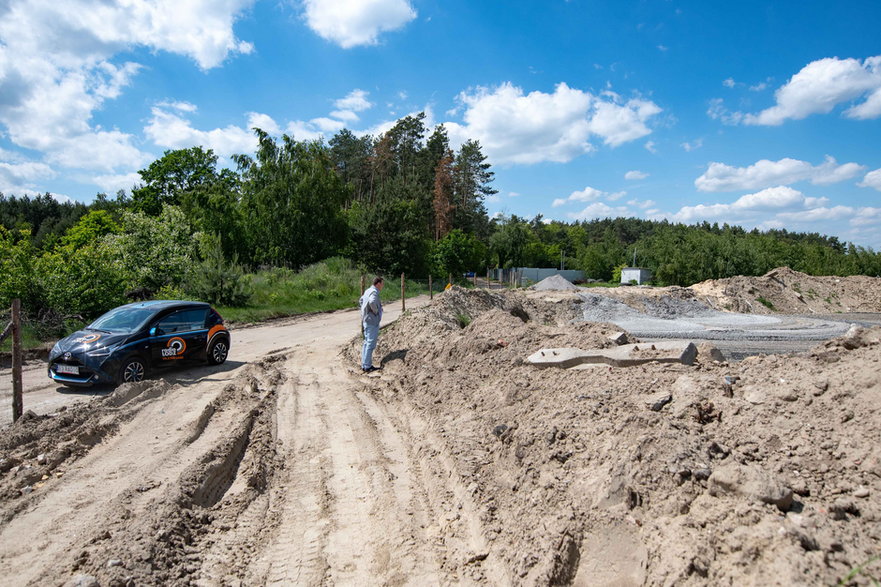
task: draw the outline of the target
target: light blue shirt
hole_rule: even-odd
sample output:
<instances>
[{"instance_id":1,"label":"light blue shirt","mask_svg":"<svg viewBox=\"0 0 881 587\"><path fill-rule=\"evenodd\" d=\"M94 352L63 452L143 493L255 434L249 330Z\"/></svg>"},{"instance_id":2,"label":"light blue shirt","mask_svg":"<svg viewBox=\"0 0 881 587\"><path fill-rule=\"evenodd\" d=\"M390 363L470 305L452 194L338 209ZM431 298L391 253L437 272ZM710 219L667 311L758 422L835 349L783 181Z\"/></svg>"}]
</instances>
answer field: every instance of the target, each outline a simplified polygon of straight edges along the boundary
<instances>
[{"instance_id":1,"label":"light blue shirt","mask_svg":"<svg viewBox=\"0 0 881 587\"><path fill-rule=\"evenodd\" d=\"M379 292L375 286L371 286L364 292L359 301L360 311L362 322L365 324L374 326L379 325L382 317L383 311Z\"/></svg>"}]
</instances>

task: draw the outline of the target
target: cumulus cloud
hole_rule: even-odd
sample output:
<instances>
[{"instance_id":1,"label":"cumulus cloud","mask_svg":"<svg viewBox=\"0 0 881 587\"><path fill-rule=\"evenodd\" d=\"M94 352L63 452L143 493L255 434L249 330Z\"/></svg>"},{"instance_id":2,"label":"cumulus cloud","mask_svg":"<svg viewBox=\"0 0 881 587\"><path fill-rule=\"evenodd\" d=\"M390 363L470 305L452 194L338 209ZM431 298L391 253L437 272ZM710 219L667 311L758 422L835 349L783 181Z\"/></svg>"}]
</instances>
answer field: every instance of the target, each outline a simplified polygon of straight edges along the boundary
<instances>
[{"instance_id":1,"label":"cumulus cloud","mask_svg":"<svg viewBox=\"0 0 881 587\"><path fill-rule=\"evenodd\" d=\"M202 69L216 67L232 53L249 53L253 46L236 38L231 25L254 0L130 0L124 3L95 0L67 0L63 2L47 2L43 0L9 0L0 10L0 127L13 145L41 152L48 163L77 169L105 171L137 167L151 158L137 148L133 136L119 129L104 129L92 123L92 115L110 100L117 99L143 68L139 63L113 60L116 54L138 47L181 54L190 58Z\"/></svg>"},{"instance_id":2,"label":"cumulus cloud","mask_svg":"<svg viewBox=\"0 0 881 587\"><path fill-rule=\"evenodd\" d=\"M862 181L856 184L861 187L866 187L873 188L881 192L881 168L874 170L867 173Z\"/></svg>"},{"instance_id":3,"label":"cumulus cloud","mask_svg":"<svg viewBox=\"0 0 881 587\"><path fill-rule=\"evenodd\" d=\"M877 207L861 207L856 212L850 222L851 226L864 226L868 225L881 224L881 208Z\"/></svg>"},{"instance_id":4,"label":"cumulus cloud","mask_svg":"<svg viewBox=\"0 0 881 587\"><path fill-rule=\"evenodd\" d=\"M535 91L528 93L510 83L505 83L495 88L481 87L461 93L458 97L463 113L464 124L450 122L444 123L452 140L470 138L479 140L486 154L496 163L531 164L545 161L567 162L596 148L590 142L591 136L597 136L607 145L614 147L650 134L647 121L662 110L652 102L636 98L625 101L610 92L599 96L570 87L564 83L558 84L553 93Z\"/></svg>"},{"instance_id":5,"label":"cumulus cloud","mask_svg":"<svg viewBox=\"0 0 881 587\"><path fill-rule=\"evenodd\" d=\"M626 195L624 191L612 193L602 191L592 187L588 186L581 190L572 192L567 198L561 198L555 199L552 203L552 207L558 207L571 202L589 202L604 199L614 201L619 199Z\"/></svg>"},{"instance_id":6,"label":"cumulus cloud","mask_svg":"<svg viewBox=\"0 0 881 587\"><path fill-rule=\"evenodd\" d=\"M142 179L138 173L132 172L133 173L97 175L90 178L90 181L98 186L105 193L110 194L114 194L120 190L130 190L136 185L142 183Z\"/></svg>"},{"instance_id":7,"label":"cumulus cloud","mask_svg":"<svg viewBox=\"0 0 881 587\"><path fill-rule=\"evenodd\" d=\"M567 217L577 220L588 220L596 218L603 218L625 216L628 214L628 210L625 206L613 207L601 202L596 202L589 205L582 210L576 213L570 213Z\"/></svg>"},{"instance_id":8,"label":"cumulus cloud","mask_svg":"<svg viewBox=\"0 0 881 587\"><path fill-rule=\"evenodd\" d=\"M631 170L626 172L624 176L625 180L641 180L649 177L649 174L638 170Z\"/></svg>"},{"instance_id":9,"label":"cumulus cloud","mask_svg":"<svg viewBox=\"0 0 881 587\"><path fill-rule=\"evenodd\" d=\"M858 208L845 205L830 205L829 199L824 197L809 197L798 191L786 186L778 186L745 195L730 203L699 204L691 206L685 206L672 215L659 212L653 216L658 219L665 218L674 221L688 223L704 221L718 221L754 226L764 229L790 227L801 225L807 227L821 223L838 222L845 221L856 230L866 226L881 225L881 207L864 207Z\"/></svg>"},{"instance_id":10,"label":"cumulus cloud","mask_svg":"<svg viewBox=\"0 0 881 587\"><path fill-rule=\"evenodd\" d=\"M743 119L743 123L755 125L779 125L789 119L798 120L812 115L829 113L840 104L858 101L845 111L844 116L856 119L871 119L881 116L881 56L874 56L861 61L855 59L823 58L808 64L775 92L776 104L756 114L746 114Z\"/></svg>"},{"instance_id":11,"label":"cumulus cloud","mask_svg":"<svg viewBox=\"0 0 881 587\"><path fill-rule=\"evenodd\" d=\"M376 45L380 33L397 30L416 18L417 13L407 0L305 0L305 20L309 27L321 37L333 42L346 49L361 45Z\"/></svg>"},{"instance_id":12,"label":"cumulus cloud","mask_svg":"<svg viewBox=\"0 0 881 587\"><path fill-rule=\"evenodd\" d=\"M36 182L53 178L56 174L50 166L44 163L26 160L18 155L12 154L0 149L0 193L7 195L17 195L21 196L38 194Z\"/></svg>"},{"instance_id":13,"label":"cumulus cloud","mask_svg":"<svg viewBox=\"0 0 881 587\"><path fill-rule=\"evenodd\" d=\"M801 181L808 181L817 185L827 185L851 179L864 170L864 166L853 163L839 165L833 157L827 156L822 164L814 166L807 162L790 158L785 158L778 161L761 160L747 167L734 167L718 162L711 162L706 171L694 181L698 190L706 192L720 192L763 188L776 185L786 185Z\"/></svg>"},{"instance_id":14,"label":"cumulus cloud","mask_svg":"<svg viewBox=\"0 0 881 587\"><path fill-rule=\"evenodd\" d=\"M156 105L152 110L152 116L145 129L146 135L157 145L166 148L175 149L188 148L195 145L212 150L220 157L227 157L239 153L249 153L256 150L257 140L252 130L252 124L269 132L269 129L263 127L277 128L275 122L267 115L251 114L247 128L231 125L206 131L194 128L189 120L180 111Z\"/></svg>"},{"instance_id":15,"label":"cumulus cloud","mask_svg":"<svg viewBox=\"0 0 881 587\"><path fill-rule=\"evenodd\" d=\"M371 108L373 105L367 98L369 94L365 90L355 89L349 93L346 97L339 99L334 102L334 106L339 109L360 112Z\"/></svg>"}]
</instances>

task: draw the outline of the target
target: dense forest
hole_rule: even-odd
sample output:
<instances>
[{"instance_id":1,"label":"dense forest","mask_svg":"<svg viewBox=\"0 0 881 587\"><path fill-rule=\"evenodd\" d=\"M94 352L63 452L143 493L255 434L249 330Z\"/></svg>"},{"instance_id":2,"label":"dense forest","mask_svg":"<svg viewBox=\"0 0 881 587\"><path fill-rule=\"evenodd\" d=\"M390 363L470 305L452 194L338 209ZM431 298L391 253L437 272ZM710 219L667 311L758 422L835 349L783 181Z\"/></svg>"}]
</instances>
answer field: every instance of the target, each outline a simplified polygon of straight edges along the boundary
<instances>
[{"instance_id":1,"label":"dense forest","mask_svg":"<svg viewBox=\"0 0 881 587\"><path fill-rule=\"evenodd\" d=\"M358 136L344 129L327 141L297 141L284 135L279 141L257 128L258 148L255 154L233 156L236 169L219 168L217 155L200 147L168 151L140 172L141 184L112 198L100 193L92 203L60 203L47 194L33 198L0 194L0 308L18 296L30 313L93 316L128 299L133 292L161 297L191 297L229 305L248 305L247 274L274 267L297 269L331 257L344 257L364 271L418 277L456 275L489 267L554 266L582 269L590 279L611 280L617 268L632 263L652 269L657 285L686 285L710 278L760 274L782 265L814 275L881 274L881 254L828 236L774 230L763 232L716 224L685 225L631 218L600 219L569 223L512 217L488 218L484 198L495 193L491 168L477 141L467 141L454 151L443 126L427 130L422 114L403 118L381 136Z\"/></svg>"}]
</instances>

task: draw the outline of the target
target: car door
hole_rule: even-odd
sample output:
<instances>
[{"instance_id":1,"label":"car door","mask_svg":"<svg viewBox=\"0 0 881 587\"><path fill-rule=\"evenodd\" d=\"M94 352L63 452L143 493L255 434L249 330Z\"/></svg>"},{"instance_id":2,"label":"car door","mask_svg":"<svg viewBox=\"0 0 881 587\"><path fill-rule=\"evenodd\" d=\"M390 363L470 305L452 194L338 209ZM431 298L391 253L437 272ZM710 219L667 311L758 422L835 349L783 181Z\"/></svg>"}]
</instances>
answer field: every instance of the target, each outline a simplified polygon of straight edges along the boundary
<instances>
[{"instance_id":1,"label":"car door","mask_svg":"<svg viewBox=\"0 0 881 587\"><path fill-rule=\"evenodd\" d=\"M204 325L208 308L195 308L178 310L160 319L152 332L151 341L153 363L158 365L169 364L186 359L204 358L207 341L207 330Z\"/></svg>"}]
</instances>

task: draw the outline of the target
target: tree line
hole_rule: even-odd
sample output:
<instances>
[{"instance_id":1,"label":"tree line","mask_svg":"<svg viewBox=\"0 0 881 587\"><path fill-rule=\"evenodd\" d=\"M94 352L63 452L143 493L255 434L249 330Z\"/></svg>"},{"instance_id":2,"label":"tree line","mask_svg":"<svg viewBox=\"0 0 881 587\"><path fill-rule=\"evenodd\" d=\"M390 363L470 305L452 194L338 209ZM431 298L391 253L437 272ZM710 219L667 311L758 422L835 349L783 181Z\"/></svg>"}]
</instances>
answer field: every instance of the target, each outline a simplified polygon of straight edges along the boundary
<instances>
[{"instance_id":1,"label":"tree line","mask_svg":"<svg viewBox=\"0 0 881 587\"><path fill-rule=\"evenodd\" d=\"M617 267L633 263L653 270L657 285L686 285L706 279L761 274L782 264L810 274L881 274L881 254L816 233L747 230L727 224L686 225L632 218L600 219L571 223L513 216L489 218L484 203L493 193L493 171L477 141L467 141L454 150L443 124L428 130L422 114L404 117L380 136L358 136L345 128L327 141L298 141L288 135L277 139L255 128L258 146L254 155L234 155L234 169L219 167L217 155L201 146L169 151L139 172L142 181L128 193L99 194L91 204L58 202L48 194L35 197L0 196L0 308L17 296L32 313L93 316L136 295L197 298L226 305L248 304L247 274L268 267L300 268L330 257L347 257L365 271L439 277L492 267L538 266L582 269L589 278L611 280Z\"/></svg>"}]
</instances>

